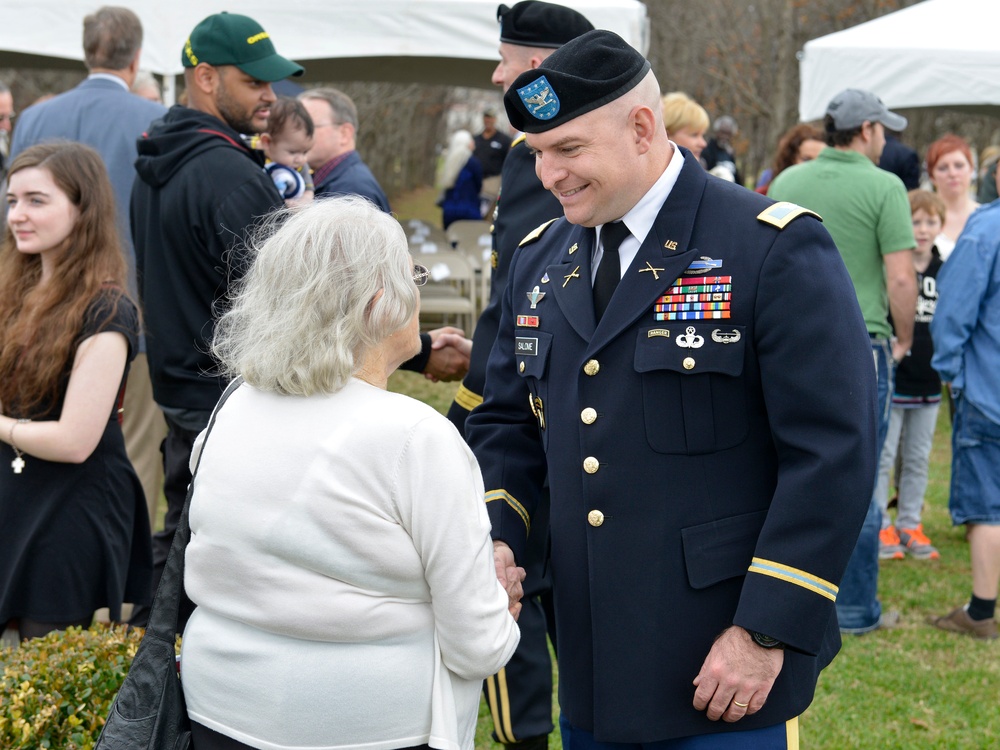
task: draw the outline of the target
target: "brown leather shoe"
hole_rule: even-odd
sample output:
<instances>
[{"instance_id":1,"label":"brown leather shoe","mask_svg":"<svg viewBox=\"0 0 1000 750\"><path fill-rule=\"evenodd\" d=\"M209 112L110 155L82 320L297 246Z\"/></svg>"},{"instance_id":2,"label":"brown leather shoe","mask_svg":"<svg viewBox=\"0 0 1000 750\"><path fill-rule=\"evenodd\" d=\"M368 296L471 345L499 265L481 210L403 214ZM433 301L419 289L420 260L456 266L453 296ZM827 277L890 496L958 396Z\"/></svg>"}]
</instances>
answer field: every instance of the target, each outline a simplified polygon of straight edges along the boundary
<instances>
[{"instance_id":1,"label":"brown leather shoe","mask_svg":"<svg viewBox=\"0 0 1000 750\"><path fill-rule=\"evenodd\" d=\"M963 605L946 615L937 617L929 617L928 622L938 628L948 631L966 634L981 640L998 639L998 629L996 620L992 618L985 620L973 620L968 614Z\"/></svg>"}]
</instances>

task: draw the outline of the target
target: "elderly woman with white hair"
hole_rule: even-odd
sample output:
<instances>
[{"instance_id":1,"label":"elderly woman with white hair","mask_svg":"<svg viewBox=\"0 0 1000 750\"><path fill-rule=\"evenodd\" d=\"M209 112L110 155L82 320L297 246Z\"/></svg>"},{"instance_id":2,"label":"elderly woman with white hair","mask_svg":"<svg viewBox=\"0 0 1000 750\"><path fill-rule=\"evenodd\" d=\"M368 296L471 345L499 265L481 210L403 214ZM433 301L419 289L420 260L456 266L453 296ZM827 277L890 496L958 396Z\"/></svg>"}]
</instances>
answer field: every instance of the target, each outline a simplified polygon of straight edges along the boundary
<instances>
[{"instance_id":1,"label":"elderly woman with white hair","mask_svg":"<svg viewBox=\"0 0 1000 750\"><path fill-rule=\"evenodd\" d=\"M427 270L413 265L402 228L395 220L358 197L324 200L285 214L256 249L255 259L228 311L219 319L213 349L226 372L245 380L220 410L209 440L195 443L192 466L200 459L190 510L191 539L186 551L185 587L197 606L183 637L182 680L196 748L325 748L379 750L416 747L468 750L473 747L481 681L504 666L518 644L519 582L510 598L496 578L481 476L475 459L452 425L429 406L385 389L390 373L418 351L419 285L426 281Z\"/></svg>"},{"instance_id":2,"label":"elderly woman with white hair","mask_svg":"<svg viewBox=\"0 0 1000 750\"><path fill-rule=\"evenodd\" d=\"M473 136L466 130L458 130L450 138L441 173L442 197L438 204L442 209L442 222L445 229L453 222L459 220L482 220L480 200L483 177L482 165L473 153L474 145Z\"/></svg>"}]
</instances>

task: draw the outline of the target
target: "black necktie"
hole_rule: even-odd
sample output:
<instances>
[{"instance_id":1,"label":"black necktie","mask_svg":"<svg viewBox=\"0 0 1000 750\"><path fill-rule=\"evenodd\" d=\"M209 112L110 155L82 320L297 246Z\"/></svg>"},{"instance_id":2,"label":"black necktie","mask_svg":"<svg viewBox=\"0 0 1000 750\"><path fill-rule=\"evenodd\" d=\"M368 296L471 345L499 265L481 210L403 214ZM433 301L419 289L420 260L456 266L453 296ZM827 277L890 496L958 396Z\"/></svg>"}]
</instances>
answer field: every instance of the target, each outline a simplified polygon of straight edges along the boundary
<instances>
[{"instance_id":1,"label":"black necktie","mask_svg":"<svg viewBox=\"0 0 1000 750\"><path fill-rule=\"evenodd\" d=\"M622 221L604 224L601 234L603 245L603 256L595 277L593 289L593 295L596 320L600 321L613 295L621 277L619 254L619 247L622 241L630 235L630 231Z\"/></svg>"}]
</instances>

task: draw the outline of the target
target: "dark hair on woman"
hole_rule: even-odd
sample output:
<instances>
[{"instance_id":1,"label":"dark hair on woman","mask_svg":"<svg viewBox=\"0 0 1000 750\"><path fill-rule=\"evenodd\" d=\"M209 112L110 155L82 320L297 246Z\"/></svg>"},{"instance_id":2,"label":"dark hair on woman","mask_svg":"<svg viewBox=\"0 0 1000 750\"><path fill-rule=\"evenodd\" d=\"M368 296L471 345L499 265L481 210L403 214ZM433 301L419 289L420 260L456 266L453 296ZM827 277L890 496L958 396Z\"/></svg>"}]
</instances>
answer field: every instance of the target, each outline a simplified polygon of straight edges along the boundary
<instances>
[{"instance_id":1,"label":"dark hair on woman","mask_svg":"<svg viewBox=\"0 0 1000 750\"><path fill-rule=\"evenodd\" d=\"M785 169L797 163L800 147L805 141L814 140L821 142L825 142L824 134L820 129L812 125L803 123L794 126L784 133L779 142L773 165L773 174L772 179Z\"/></svg>"},{"instance_id":2,"label":"dark hair on woman","mask_svg":"<svg viewBox=\"0 0 1000 750\"><path fill-rule=\"evenodd\" d=\"M42 269L41 255L18 252L10 224L5 228L0 254L0 320L5 321L0 333L0 402L8 415L13 407L20 414L30 414L33 409L58 402L61 374L75 352L87 309L107 287L113 295L125 296L126 266L116 225L116 210L112 187L103 161L94 149L75 142L51 142L30 147L11 162L8 181L24 169L36 168L48 171L56 185L79 210L79 217L66 242L66 249L57 258L52 278L40 286Z\"/></svg>"},{"instance_id":3,"label":"dark hair on woman","mask_svg":"<svg viewBox=\"0 0 1000 750\"><path fill-rule=\"evenodd\" d=\"M280 96L270 108L267 131L273 138L282 133L287 127L300 128L304 129L307 136L311 138L314 133L314 124L307 110L299 100L293 98Z\"/></svg>"}]
</instances>

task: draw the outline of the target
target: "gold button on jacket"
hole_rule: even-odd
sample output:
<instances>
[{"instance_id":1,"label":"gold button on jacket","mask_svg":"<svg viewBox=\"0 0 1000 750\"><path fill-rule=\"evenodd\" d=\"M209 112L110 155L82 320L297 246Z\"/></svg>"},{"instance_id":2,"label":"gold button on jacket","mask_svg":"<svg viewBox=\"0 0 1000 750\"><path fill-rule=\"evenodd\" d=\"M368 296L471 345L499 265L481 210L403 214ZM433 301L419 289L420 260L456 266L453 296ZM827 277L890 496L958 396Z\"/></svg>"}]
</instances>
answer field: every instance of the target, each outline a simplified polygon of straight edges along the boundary
<instances>
[{"instance_id":1,"label":"gold button on jacket","mask_svg":"<svg viewBox=\"0 0 1000 750\"><path fill-rule=\"evenodd\" d=\"M584 366L584 372L589 376L593 376L597 374L600 369L600 365L598 361L594 359L590 359Z\"/></svg>"},{"instance_id":2,"label":"gold button on jacket","mask_svg":"<svg viewBox=\"0 0 1000 750\"><path fill-rule=\"evenodd\" d=\"M594 423L597 418L597 413L595 409L589 407L582 410L581 414L581 418L582 422L589 425Z\"/></svg>"},{"instance_id":3,"label":"gold button on jacket","mask_svg":"<svg viewBox=\"0 0 1000 750\"><path fill-rule=\"evenodd\" d=\"M686 357L683 361L683 367L688 370L694 369L695 365L695 360L690 357Z\"/></svg>"},{"instance_id":4,"label":"gold button on jacket","mask_svg":"<svg viewBox=\"0 0 1000 750\"><path fill-rule=\"evenodd\" d=\"M589 474L593 474L597 472L599 468L599 461L594 457L587 457L583 463L584 470Z\"/></svg>"},{"instance_id":5,"label":"gold button on jacket","mask_svg":"<svg viewBox=\"0 0 1000 750\"><path fill-rule=\"evenodd\" d=\"M604 522L604 515L601 511L597 510L591 510L588 514L588 521L592 527L597 527L601 526Z\"/></svg>"}]
</instances>

